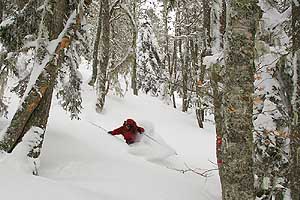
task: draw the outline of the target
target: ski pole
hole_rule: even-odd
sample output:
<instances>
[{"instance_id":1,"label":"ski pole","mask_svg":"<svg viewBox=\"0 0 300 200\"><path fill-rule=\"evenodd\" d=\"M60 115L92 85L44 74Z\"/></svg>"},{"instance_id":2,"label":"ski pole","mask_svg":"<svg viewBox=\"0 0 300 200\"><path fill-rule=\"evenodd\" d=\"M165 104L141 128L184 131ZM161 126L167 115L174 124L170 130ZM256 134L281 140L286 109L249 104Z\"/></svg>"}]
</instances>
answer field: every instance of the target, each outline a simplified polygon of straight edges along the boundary
<instances>
[{"instance_id":1,"label":"ski pole","mask_svg":"<svg viewBox=\"0 0 300 200\"><path fill-rule=\"evenodd\" d=\"M97 124L92 122L88 121L89 123L97 127L106 132L108 132L108 130ZM113 136L120 141L125 142L123 140L119 138L114 135L111 136Z\"/></svg>"},{"instance_id":2,"label":"ski pole","mask_svg":"<svg viewBox=\"0 0 300 200\"><path fill-rule=\"evenodd\" d=\"M106 132L108 132L108 130L95 123L88 121L88 122L97 127L101 129Z\"/></svg>"}]
</instances>

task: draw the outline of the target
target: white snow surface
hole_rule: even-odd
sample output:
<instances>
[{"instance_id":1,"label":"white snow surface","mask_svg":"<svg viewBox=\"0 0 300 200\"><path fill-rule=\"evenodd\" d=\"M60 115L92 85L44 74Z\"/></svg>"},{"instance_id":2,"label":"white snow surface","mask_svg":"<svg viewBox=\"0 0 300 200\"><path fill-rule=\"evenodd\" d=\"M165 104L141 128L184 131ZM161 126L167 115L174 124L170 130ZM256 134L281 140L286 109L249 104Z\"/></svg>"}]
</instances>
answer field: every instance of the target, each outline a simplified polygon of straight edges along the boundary
<instances>
[{"instance_id":1,"label":"white snow surface","mask_svg":"<svg viewBox=\"0 0 300 200\"><path fill-rule=\"evenodd\" d=\"M127 92L124 98L108 95L104 111L100 114L95 112L96 95L93 89L87 84L91 69L84 68L80 70L83 75L83 108L80 121L70 120L67 113L60 107L58 100L53 99L49 121L46 132L45 141L40 159L39 177L31 175L26 166L26 161L16 156L17 151L10 154L0 153L0 188L1 198L13 200L30 200L34 199L45 200L152 200L216 200L221 199L221 191L218 170L209 171L210 176L206 178L189 171L182 173L176 170L187 170L186 166L201 172L216 168L215 137L215 127L209 120L204 123L205 129L198 128L194 113L184 113L165 104L156 98L141 94L137 96L131 95L131 91ZM119 127L127 117L135 119L139 126L145 127L145 133L156 141L146 136L142 136L139 143L128 146L120 136L110 136L106 131ZM0 118L0 130L9 122ZM10 109L15 110L15 105ZM10 118L14 113L10 113Z\"/></svg>"}]
</instances>

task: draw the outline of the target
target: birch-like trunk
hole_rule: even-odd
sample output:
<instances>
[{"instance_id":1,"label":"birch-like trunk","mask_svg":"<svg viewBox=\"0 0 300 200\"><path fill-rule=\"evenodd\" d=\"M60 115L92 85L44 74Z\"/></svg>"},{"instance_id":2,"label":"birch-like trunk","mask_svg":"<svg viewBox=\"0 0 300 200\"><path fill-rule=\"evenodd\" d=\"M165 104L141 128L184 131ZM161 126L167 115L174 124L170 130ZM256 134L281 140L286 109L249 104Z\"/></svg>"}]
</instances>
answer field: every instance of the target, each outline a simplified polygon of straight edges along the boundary
<instances>
[{"instance_id":1,"label":"birch-like trunk","mask_svg":"<svg viewBox=\"0 0 300 200\"><path fill-rule=\"evenodd\" d=\"M223 191L223 198L226 200L245 199L250 200L255 198L254 189L253 160L252 156L253 152L253 125L252 121L253 105L253 101L252 97L254 90L253 84L254 80L254 53L256 26L258 19L258 8L256 0L230 0L227 9L231 11L227 13L227 19L225 53L225 68L224 87L223 108L224 114L223 118L224 124L224 131L222 139L222 154L223 158L221 168L221 179Z\"/></svg>"}]
</instances>

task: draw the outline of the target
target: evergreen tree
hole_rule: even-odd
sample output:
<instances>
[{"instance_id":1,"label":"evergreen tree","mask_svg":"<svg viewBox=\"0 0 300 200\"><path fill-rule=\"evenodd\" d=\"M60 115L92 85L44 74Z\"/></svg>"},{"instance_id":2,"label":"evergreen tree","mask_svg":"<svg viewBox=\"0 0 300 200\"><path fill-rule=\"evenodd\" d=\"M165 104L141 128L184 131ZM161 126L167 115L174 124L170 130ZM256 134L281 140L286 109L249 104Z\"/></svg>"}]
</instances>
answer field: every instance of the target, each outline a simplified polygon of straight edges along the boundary
<instances>
[{"instance_id":1,"label":"evergreen tree","mask_svg":"<svg viewBox=\"0 0 300 200\"><path fill-rule=\"evenodd\" d=\"M152 28L151 21L147 14L147 10L145 9L141 11L142 13L140 19L140 26L138 36L138 49L137 47L138 55L138 79L139 87L146 93L150 92L152 95L156 96L160 95L161 91L160 92L160 87L163 81L164 74L160 57L160 53L158 51L158 45Z\"/></svg>"}]
</instances>

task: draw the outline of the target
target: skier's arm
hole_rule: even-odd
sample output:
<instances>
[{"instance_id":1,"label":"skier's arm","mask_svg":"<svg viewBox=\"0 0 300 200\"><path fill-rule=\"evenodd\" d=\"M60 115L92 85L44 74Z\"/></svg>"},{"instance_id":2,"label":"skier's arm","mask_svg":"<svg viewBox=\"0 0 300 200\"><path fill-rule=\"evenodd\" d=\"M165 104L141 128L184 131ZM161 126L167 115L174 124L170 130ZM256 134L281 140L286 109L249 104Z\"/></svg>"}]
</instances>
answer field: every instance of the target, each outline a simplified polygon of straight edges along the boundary
<instances>
[{"instance_id":1,"label":"skier's arm","mask_svg":"<svg viewBox=\"0 0 300 200\"><path fill-rule=\"evenodd\" d=\"M118 128L113 130L112 133L112 135L117 135L122 134L123 130L122 132L123 128L122 126Z\"/></svg>"}]
</instances>

